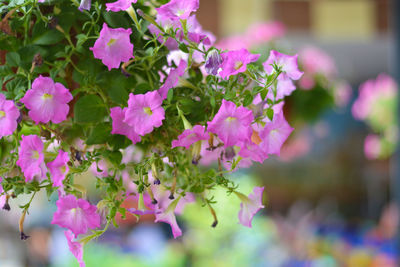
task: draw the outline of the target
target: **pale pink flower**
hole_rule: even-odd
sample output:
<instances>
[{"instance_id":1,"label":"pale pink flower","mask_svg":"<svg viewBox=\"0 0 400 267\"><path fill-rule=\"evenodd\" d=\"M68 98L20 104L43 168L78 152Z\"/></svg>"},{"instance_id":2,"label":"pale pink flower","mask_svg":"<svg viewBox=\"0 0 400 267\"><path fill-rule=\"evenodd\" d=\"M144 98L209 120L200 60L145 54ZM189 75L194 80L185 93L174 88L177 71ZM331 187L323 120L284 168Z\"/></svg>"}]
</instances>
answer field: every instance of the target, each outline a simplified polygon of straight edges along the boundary
<instances>
[{"instance_id":1,"label":"pale pink flower","mask_svg":"<svg viewBox=\"0 0 400 267\"><path fill-rule=\"evenodd\" d=\"M337 72L333 58L324 51L316 47L309 46L311 47L306 47L300 50L299 54L299 58L303 68L306 73L310 75L321 74L328 78L332 78Z\"/></svg>"},{"instance_id":2,"label":"pale pink flower","mask_svg":"<svg viewBox=\"0 0 400 267\"><path fill-rule=\"evenodd\" d=\"M156 9L159 15L166 18L173 20L184 20L188 19L192 12L195 12L199 7L199 0L171 0L171 1L164 5Z\"/></svg>"},{"instance_id":3,"label":"pale pink flower","mask_svg":"<svg viewBox=\"0 0 400 267\"><path fill-rule=\"evenodd\" d=\"M69 249L70 251L78 261L80 267L85 267L85 264L83 260L83 246L80 242L74 241L74 236L72 232L68 230L64 232L65 236L67 240Z\"/></svg>"},{"instance_id":4,"label":"pale pink flower","mask_svg":"<svg viewBox=\"0 0 400 267\"><path fill-rule=\"evenodd\" d=\"M224 143L225 147L233 146L242 141L246 141L250 139L252 132L251 124L254 118L252 111L244 107L237 108L233 102L227 101L223 99L222 104L218 112L215 116L211 122L208 122L208 131L213 133L217 135Z\"/></svg>"},{"instance_id":5,"label":"pale pink flower","mask_svg":"<svg viewBox=\"0 0 400 267\"><path fill-rule=\"evenodd\" d=\"M136 0L120 0L110 3L106 3L106 10L109 11L116 12L120 11L124 11L131 7L132 3L136 3L138 1Z\"/></svg>"},{"instance_id":6,"label":"pale pink flower","mask_svg":"<svg viewBox=\"0 0 400 267\"><path fill-rule=\"evenodd\" d=\"M264 23L260 23L254 24L248 28L246 35L241 38L248 40L249 43L250 41L251 46L258 46L277 38L280 38L284 36L286 30L284 24L280 22L276 21L272 22Z\"/></svg>"},{"instance_id":7,"label":"pale pink flower","mask_svg":"<svg viewBox=\"0 0 400 267\"><path fill-rule=\"evenodd\" d=\"M262 204L262 199L264 188L265 187L255 187L252 194L251 195L250 193L248 197L240 193L236 193L238 197L242 200L242 203L240 204L241 208L238 215L240 224L241 224L247 227L252 227L252 220L254 216L260 209L265 207Z\"/></svg>"},{"instance_id":8,"label":"pale pink flower","mask_svg":"<svg viewBox=\"0 0 400 267\"><path fill-rule=\"evenodd\" d=\"M1 194L0 199L0 209L4 209L3 208L6 202L6 196L5 194L1 195L3 192L4 194L4 190L1 183L2 183L2 177L0 177L0 196Z\"/></svg>"},{"instance_id":9,"label":"pale pink flower","mask_svg":"<svg viewBox=\"0 0 400 267\"><path fill-rule=\"evenodd\" d=\"M132 142L134 144L135 144L141 141L141 139L139 135L135 131L134 127L131 126L124 122L126 112L127 108L122 109L119 107L114 107L109 110L111 111L110 115L112 119L112 129L111 133L114 134L118 134L127 136Z\"/></svg>"},{"instance_id":10,"label":"pale pink flower","mask_svg":"<svg viewBox=\"0 0 400 267\"><path fill-rule=\"evenodd\" d=\"M60 149L59 153L55 159L47 164L51 177L51 179L53 182L53 186L56 187L62 187L63 185L62 183L69 171L68 161L70 160L68 153Z\"/></svg>"},{"instance_id":11,"label":"pale pink flower","mask_svg":"<svg viewBox=\"0 0 400 267\"><path fill-rule=\"evenodd\" d=\"M236 35L238 36L232 36L221 39L216 45L216 47L225 50L231 50L229 51L235 50L246 49L250 49L250 40L247 39L240 35Z\"/></svg>"},{"instance_id":12,"label":"pale pink flower","mask_svg":"<svg viewBox=\"0 0 400 267\"><path fill-rule=\"evenodd\" d=\"M56 204L57 206L57 210L54 214L51 224L56 224L60 226L68 229L72 231L76 237L80 234L84 234L90 229L94 229L100 226L100 216L97 212L97 207L94 205L92 205L87 201L83 199L78 199L73 195L68 195L59 199Z\"/></svg>"},{"instance_id":13,"label":"pale pink flower","mask_svg":"<svg viewBox=\"0 0 400 267\"><path fill-rule=\"evenodd\" d=\"M157 90L163 100L167 98L168 92L171 88L173 88L177 86L179 81L179 78L184 75L185 71L187 67L187 62L183 60L181 60L177 68L171 70L163 85Z\"/></svg>"},{"instance_id":14,"label":"pale pink flower","mask_svg":"<svg viewBox=\"0 0 400 267\"><path fill-rule=\"evenodd\" d=\"M171 227L174 238L176 238L182 235L182 231L177 223L175 215L175 210L180 198L177 198L169 204L169 206L164 210L159 213L156 213L156 217L155 222L161 222L168 223Z\"/></svg>"},{"instance_id":15,"label":"pale pink flower","mask_svg":"<svg viewBox=\"0 0 400 267\"><path fill-rule=\"evenodd\" d=\"M207 140L210 138L209 134L205 131L205 127L200 125L196 125L191 129L186 129L182 134L178 136L178 140L173 140L172 143L172 148L178 147L179 146L184 147L187 149L189 149L191 145L199 141L203 140Z\"/></svg>"},{"instance_id":16,"label":"pale pink flower","mask_svg":"<svg viewBox=\"0 0 400 267\"><path fill-rule=\"evenodd\" d=\"M59 123L66 120L69 110L69 106L68 104L73 98L70 92L60 83L56 83L49 77L43 77L41 75L33 81L31 89L27 91L25 95L21 100L29 110L29 115L36 124L40 122L45 123L51 121L54 123Z\"/></svg>"},{"instance_id":17,"label":"pale pink flower","mask_svg":"<svg viewBox=\"0 0 400 267\"><path fill-rule=\"evenodd\" d=\"M381 153L381 142L379 136L373 134L369 134L365 139L364 144L364 153L367 159L372 160L379 158L379 157Z\"/></svg>"},{"instance_id":18,"label":"pale pink flower","mask_svg":"<svg viewBox=\"0 0 400 267\"><path fill-rule=\"evenodd\" d=\"M16 163L21 169L24 174L26 182L30 182L36 177L40 181L46 179L46 174L47 170L44 161L44 156L43 152L44 146L42 140L36 135L27 135L29 136L22 135L22 138L18 152L18 159Z\"/></svg>"},{"instance_id":19,"label":"pale pink flower","mask_svg":"<svg viewBox=\"0 0 400 267\"><path fill-rule=\"evenodd\" d=\"M287 75L290 79L295 80L296 80L300 79L303 74L298 68L297 55L291 56L283 54L280 53L274 50L271 50L270 53L269 57L266 62L263 63L264 68L265 70L268 74L272 74L274 71L273 64L275 64L281 68L282 72L283 73Z\"/></svg>"},{"instance_id":20,"label":"pale pink flower","mask_svg":"<svg viewBox=\"0 0 400 267\"><path fill-rule=\"evenodd\" d=\"M91 7L91 0L81 0L79 8L78 8L80 11L87 10L89 11Z\"/></svg>"},{"instance_id":21,"label":"pale pink flower","mask_svg":"<svg viewBox=\"0 0 400 267\"><path fill-rule=\"evenodd\" d=\"M157 91L150 91L145 94L141 94L135 95L131 93L129 97L128 103L128 107L125 114L125 118L124 122L128 124L133 127L138 134L143 136L153 131L153 129L161 126L163 121L165 117L165 112L161 105L163 100Z\"/></svg>"},{"instance_id":22,"label":"pale pink flower","mask_svg":"<svg viewBox=\"0 0 400 267\"><path fill-rule=\"evenodd\" d=\"M247 66L249 63L257 61L260 56L259 54L253 54L249 53L246 49L241 49L239 50L232 51L226 52L221 54L222 60L221 69L222 67L222 69L219 74L222 78L227 79L231 76L240 73L244 72L247 70Z\"/></svg>"},{"instance_id":23,"label":"pale pink flower","mask_svg":"<svg viewBox=\"0 0 400 267\"><path fill-rule=\"evenodd\" d=\"M108 176L110 176L109 175L108 171L109 167L107 163L104 159L101 159L97 162L93 162L90 167L90 170L95 177L104 178Z\"/></svg>"},{"instance_id":24,"label":"pale pink flower","mask_svg":"<svg viewBox=\"0 0 400 267\"><path fill-rule=\"evenodd\" d=\"M93 47L90 48L93 52L95 58L101 59L103 64L107 66L110 71L113 68L119 68L121 62L128 62L132 58L134 58L133 53L133 45L130 41L131 29L116 28L116 29L109 28L106 23L103 23L103 27L100 33L100 37L96 41Z\"/></svg>"},{"instance_id":25,"label":"pale pink flower","mask_svg":"<svg viewBox=\"0 0 400 267\"><path fill-rule=\"evenodd\" d=\"M2 94L0 94L0 138L4 136L10 135L16 130L17 126L17 119L19 118L20 114L19 110L18 109L15 105L13 101L9 100L6 100L5 96Z\"/></svg>"}]
</instances>

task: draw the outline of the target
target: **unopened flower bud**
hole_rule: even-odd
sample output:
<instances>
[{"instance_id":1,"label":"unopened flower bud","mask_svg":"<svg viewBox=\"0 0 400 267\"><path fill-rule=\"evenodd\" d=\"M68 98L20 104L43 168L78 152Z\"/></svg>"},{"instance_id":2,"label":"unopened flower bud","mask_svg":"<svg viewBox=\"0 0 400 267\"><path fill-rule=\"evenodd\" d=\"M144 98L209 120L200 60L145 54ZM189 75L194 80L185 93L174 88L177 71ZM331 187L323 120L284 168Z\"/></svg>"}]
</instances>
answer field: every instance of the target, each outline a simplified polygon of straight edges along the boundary
<instances>
[{"instance_id":1,"label":"unopened flower bud","mask_svg":"<svg viewBox=\"0 0 400 267\"><path fill-rule=\"evenodd\" d=\"M217 74L221 64L222 63L222 59L218 51L214 49L208 53L206 58L205 67L207 73L211 75L215 75Z\"/></svg>"},{"instance_id":2,"label":"unopened flower bud","mask_svg":"<svg viewBox=\"0 0 400 267\"><path fill-rule=\"evenodd\" d=\"M80 5L78 9L82 12L83 10L87 10L89 11L91 7L91 0L81 0Z\"/></svg>"}]
</instances>

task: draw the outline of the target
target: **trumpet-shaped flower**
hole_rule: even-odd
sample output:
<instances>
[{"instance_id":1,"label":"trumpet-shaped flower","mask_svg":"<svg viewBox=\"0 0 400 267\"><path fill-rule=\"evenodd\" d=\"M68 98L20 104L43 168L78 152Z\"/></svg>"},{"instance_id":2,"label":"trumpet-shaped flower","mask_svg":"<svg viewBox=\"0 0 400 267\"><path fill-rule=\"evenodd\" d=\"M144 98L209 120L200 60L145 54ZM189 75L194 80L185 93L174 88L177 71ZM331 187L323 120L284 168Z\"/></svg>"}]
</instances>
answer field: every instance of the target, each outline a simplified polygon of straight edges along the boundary
<instances>
[{"instance_id":1,"label":"trumpet-shaped flower","mask_svg":"<svg viewBox=\"0 0 400 267\"><path fill-rule=\"evenodd\" d=\"M27 135L29 136L22 135L22 139L20 143L20 147L18 153L18 159L16 163L21 169L25 176L26 182L30 182L36 177L40 181L44 180L46 176L46 167L44 161L44 156L43 152L44 146L42 140L36 135Z\"/></svg>"},{"instance_id":2,"label":"trumpet-shaped flower","mask_svg":"<svg viewBox=\"0 0 400 267\"><path fill-rule=\"evenodd\" d=\"M4 136L10 135L16 130L17 126L17 120L20 115L20 113L18 109L15 105L13 101L9 100L6 100L5 96L2 94L0 94L0 138Z\"/></svg>"},{"instance_id":3,"label":"trumpet-shaped flower","mask_svg":"<svg viewBox=\"0 0 400 267\"><path fill-rule=\"evenodd\" d=\"M272 74L274 71L273 64L275 64L279 67L281 68L282 72L286 74L290 79L295 80L296 80L300 79L303 74L298 68L297 58L298 56L297 55L291 56L283 54L280 53L274 50L271 50L270 53L269 57L266 62L263 63L264 68L265 70L268 74Z\"/></svg>"},{"instance_id":4,"label":"trumpet-shaped flower","mask_svg":"<svg viewBox=\"0 0 400 267\"><path fill-rule=\"evenodd\" d=\"M222 104L218 112L215 116L211 122L208 122L208 131L213 133L217 135L224 143L225 147L233 146L242 141L248 141L251 137L252 131L251 124L254 119L252 111L244 107L237 108L233 102L222 100Z\"/></svg>"},{"instance_id":5,"label":"trumpet-shaped flower","mask_svg":"<svg viewBox=\"0 0 400 267\"><path fill-rule=\"evenodd\" d=\"M62 187L63 185L62 183L68 173L69 169L68 162L70 159L68 153L61 150L59 150L59 153L55 159L47 164L47 166L49 170L53 184L54 187Z\"/></svg>"},{"instance_id":6,"label":"trumpet-shaped flower","mask_svg":"<svg viewBox=\"0 0 400 267\"><path fill-rule=\"evenodd\" d=\"M222 60L221 68L222 68L221 72L219 74L222 78L227 79L231 76L240 73L245 72L249 63L257 61L260 56L259 54L252 54L245 49L241 49L239 50L231 51L224 53L221 54Z\"/></svg>"},{"instance_id":7,"label":"trumpet-shaped flower","mask_svg":"<svg viewBox=\"0 0 400 267\"><path fill-rule=\"evenodd\" d=\"M116 28L116 29L109 28L106 23L103 23L103 27L100 33L100 37L96 41L93 47L90 48L93 52L95 58L101 59L103 64L107 66L110 71L113 68L119 68L121 62L128 62L133 57L133 45L130 41L131 29Z\"/></svg>"},{"instance_id":8,"label":"trumpet-shaped flower","mask_svg":"<svg viewBox=\"0 0 400 267\"><path fill-rule=\"evenodd\" d=\"M81 0L80 5L78 8L80 11L87 10L89 11L91 7L91 0Z\"/></svg>"},{"instance_id":9,"label":"trumpet-shaped flower","mask_svg":"<svg viewBox=\"0 0 400 267\"><path fill-rule=\"evenodd\" d=\"M141 141L141 139L139 135L138 135L133 127L124 122L126 112L127 108L122 109L119 107L114 107L109 110L111 111L110 115L112 119L112 129L111 133L114 134L119 134L127 136L133 143L134 144Z\"/></svg>"},{"instance_id":10,"label":"trumpet-shaped flower","mask_svg":"<svg viewBox=\"0 0 400 267\"><path fill-rule=\"evenodd\" d=\"M131 93L128 102L128 107L125 114L125 118L124 122L133 127L138 134L143 136L153 131L154 127L160 127L165 117L165 112L161 105L163 100L157 91L150 91L145 94L141 94L135 95Z\"/></svg>"},{"instance_id":11,"label":"trumpet-shaped flower","mask_svg":"<svg viewBox=\"0 0 400 267\"><path fill-rule=\"evenodd\" d=\"M207 55L205 63L205 68L207 73L211 75L217 75L219 69L222 62L222 59L219 53L216 49L215 49L210 52Z\"/></svg>"},{"instance_id":12,"label":"trumpet-shaped flower","mask_svg":"<svg viewBox=\"0 0 400 267\"><path fill-rule=\"evenodd\" d=\"M173 140L172 143L172 148L178 147L179 146L184 147L188 150L192 144L201 140L207 140L210 138L209 134L205 131L205 127L200 125L196 125L191 129L186 129L182 134L178 136L178 140Z\"/></svg>"},{"instance_id":13,"label":"trumpet-shaped flower","mask_svg":"<svg viewBox=\"0 0 400 267\"><path fill-rule=\"evenodd\" d=\"M252 227L252 220L254 216L260 209L265 207L262 204L262 197L264 189L264 187L255 187L252 194L248 194L250 195L248 197L240 193L236 193L238 197L242 200L242 203L240 204L241 208L238 215L239 220L240 224L241 224L247 227Z\"/></svg>"},{"instance_id":14,"label":"trumpet-shaped flower","mask_svg":"<svg viewBox=\"0 0 400 267\"><path fill-rule=\"evenodd\" d=\"M170 2L156 9L159 15L166 18L173 20L184 20L188 19L192 12L195 12L199 7L199 0L171 0Z\"/></svg>"},{"instance_id":15,"label":"trumpet-shaped flower","mask_svg":"<svg viewBox=\"0 0 400 267\"><path fill-rule=\"evenodd\" d=\"M68 195L59 199L56 204L57 206L57 210L54 214L51 224L56 224L60 226L68 229L72 231L76 237L80 234L84 234L90 229L100 227L100 216L97 212L97 207L94 205L92 205L87 201L83 199L78 199L73 195Z\"/></svg>"},{"instance_id":16,"label":"trumpet-shaped flower","mask_svg":"<svg viewBox=\"0 0 400 267\"><path fill-rule=\"evenodd\" d=\"M54 123L59 123L66 120L69 110L69 106L68 104L73 98L70 92L60 83L55 83L50 77L44 77L40 75L32 84L32 88L26 92L25 96L21 100L29 110L29 115L36 124L40 122L45 123L51 121Z\"/></svg>"},{"instance_id":17,"label":"trumpet-shaped flower","mask_svg":"<svg viewBox=\"0 0 400 267\"><path fill-rule=\"evenodd\" d=\"M74 256L77 260L79 264L79 267L85 267L85 264L83 260L83 247L81 243L76 241L74 241L74 236L72 232L68 230L69 231L65 231L64 234L67 240L69 249Z\"/></svg>"},{"instance_id":18,"label":"trumpet-shaped flower","mask_svg":"<svg viewBox=\"0 0 400 267\"><path fill-rule=\"evenodd\" d=\"M118 1L110 3L106 3L106 10L109 11L116 12L120 11L124 11L131 7L132 3L136 3L138 1L136 0L118 0Z\"/></svg>"},{"instance_id":19,"label":"trumpet-shaped flower","mask_svg":"<svg viewBox=\"0 0 400 267\"><path fill-rule=\"evenodd\" d=\"M185 60L181 60L177 68L171 70L163 85L158 89L158 93L159 93L163 100L167 98L168 92L170 89L176 87L178 83L179 79L185 72L187 66L187 62Z\"/></svg>"},{"instance_id":20,"label":"trumpet-shaped flower","mask_svg":"<svg viewBox=\"0 0 400 267\"><path fill-rule=\"evenodd\" d=\"M170 224L174 238L176 238L182 235L182 231L177 223L175 215L175 209L180 199L181 198L177 198L164 210L161 212L155 214L156 217L155 222L162 222Z\"/></svg>"}]
</instances>

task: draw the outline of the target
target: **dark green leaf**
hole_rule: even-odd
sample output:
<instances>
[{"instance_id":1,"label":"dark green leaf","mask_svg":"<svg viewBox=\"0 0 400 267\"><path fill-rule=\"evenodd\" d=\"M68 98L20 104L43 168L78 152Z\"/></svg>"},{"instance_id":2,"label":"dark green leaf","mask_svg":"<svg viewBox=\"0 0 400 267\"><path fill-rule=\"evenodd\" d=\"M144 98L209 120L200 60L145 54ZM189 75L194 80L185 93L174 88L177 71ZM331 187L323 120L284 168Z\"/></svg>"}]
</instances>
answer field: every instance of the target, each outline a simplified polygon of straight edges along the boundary
<instances>
[{"instance_id":1,"label":"dark green leaf","mask_svg":"<svg viewBox=\"0 0 400 267\"><path fill-rule=\"evenodd\" d=\"M74 107L74 116L75 122L82 123L100 122L107 113L105 106L102 100L99 96L95 95L87 95L80 98L76 103Z\"/></svg>"}]
</instances>

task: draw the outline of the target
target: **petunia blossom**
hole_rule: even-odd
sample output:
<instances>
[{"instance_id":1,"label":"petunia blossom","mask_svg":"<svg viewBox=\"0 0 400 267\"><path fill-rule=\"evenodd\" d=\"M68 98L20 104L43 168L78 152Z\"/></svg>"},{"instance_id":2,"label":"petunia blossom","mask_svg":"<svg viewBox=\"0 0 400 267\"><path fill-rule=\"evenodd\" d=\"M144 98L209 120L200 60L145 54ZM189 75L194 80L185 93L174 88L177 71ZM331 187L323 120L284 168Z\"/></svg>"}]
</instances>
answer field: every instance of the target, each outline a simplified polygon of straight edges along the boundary
<instances>
[{"instance_id":1,"label":"petunia blossom","mask_svg":"<svg viewBox=\"0 0 400 267\"><path fill-rule=\"evenodd\" d=\"M80 4L81 5L77 8L81 11L85 10L90 11L91 5L91 0L81 0Z\"/></svg>"},{"instance_id":2,"label":"petunia blossom","mask_svg":"<svg viewBox=\"0 0 400 267\"><path fill-rule=\"evenodd\" d=\"M225 147L232 146L236 145L238 142L243 141L250 140L252 132L251 124L254 119L252 111L244 107L237 107L233 102L222 100L222 104L219 110L211 122L208 122L208 131L213 133L217 135L224 143Z\"/></svg>"},{"instance_id":3,"label":"petunia blossom","mask_svg":"<svg viewBox=\"0 0 400 267\"><path fill-rule=\"evenodd\" d=\"M5 194L1 195L3 192L4 194L4 190L1 183L2 183L2 177L0 177L0 209L4 209L4 205L6 204L6 196Z\"/></svg>"},{"instance_id":4,"label":"petunia blossom","mask_svg":"<svg viewBox=\"0 0 400 267\"><path fill-rule=\"evenodd\" d=\"M127 136L133 143L134 144L141 141L140 137L133 127L124 122L126 112L127 108L121 109L121 107L114 107L109 110L111 111L110 115L112 119L112 129L111 133L114 134L118 134Z\"/></svg>"},{"instance_id":5,"label":"petunia blossom","mask_svg":"<svg viewBox=\"0 0 400 267\"><path fill-rule=\"evenodd\" d=\"M44 180L46 177L46 167L44 161L44 156L43 152L44 146L42 141L39 136L35 135L27 135L29 136L22 135L22 138L18 152L18 159L16 163L21 169L24 174L26 182L29 182L36 178L40 181Z\"/></svg>"},{"instance_id":6,"label":"petunia blossom","mask_svg":"<svg viewBox=\"0 0 400 267\"><path fill-rule=\"evenodd\" d=\"M16 130L17 126L17 119L19 118L20 114L19 110L18 109L15 105L13 101L9 100L6 100L6 97L2 94L0 94L0 138L4 136L10 135Z\"/></svg>"},{"instance_id":7,"label":"petunia blossom","mask_svg":"<svg viewBox=\"0 0 400 267\"><path fill-rule=\"evenodd\" d=\"M187 149L189 149L191 145L201 140L207 140L210 138L209 134L205 131L205 127L200 125L196 125L191 129L186 129L182 134L178 136L178 140L173 140L172 143L172 148L178 147L179 146L184 147Z\"/></svg>"},{"instance_id":8,"label":"petunia blossom","mask_svg":"<svg viewBox=\"0 0 400 267\"><path fill-rule=\"evenodd\" d=\"M287 75L287 77L293 80L297 80L300 79L303 74L298 68L297 55L291 56L280 53L274 50L271 50L270 53L269 57L266 62L263 63L264 68L265 70L268 74L272 74L274 71L273 64L275 64L279 67L281 68L282 72L283 73Z\"/></svg>"},{"instance_id":9,"label":"petunia blossom","mask_svg":"<svg viewBox=\"0 0 400 267\"><path fill-rule=\"evenodd\" d=\"M182 235L182 231L177 223L175 215L175 209L180 199L181 198L177 198L163 211L159 213L156 213L156 217L155 222L161 222L168 223L171 227L174 238L176 238Z\"/></svg>"},{"instance_id":10,"label":"petunia blossom","mask_svg":"<svg viewBox=\"0 0 400 267\"><path fill-rule=\"evenodd\" d=\"M74 256L77 260L79 264L79 267L85 267L85 264L83 260L83 246L80 242L74 241L74 235L71 231L67 230L69 231L65 231L64 234L67 240L69 249L70 251Z\"/></svg>"},{"instance_id":11,"label":"petunia blossom","mask_svg":"<svg viewBox=\"0 0 400 267\"><path fill-rule=\"evenodd\" d=\"M240 204L241 208L238 215L239 221L239 223L247 227L252 227L252 220L254 216L260 209L265 207L262 204L262 199L264 188L265 187L255 187L252 192L248 197L242 194L241 193L235 192L238 197L242 200L242 203Z\"/></svg>"},{"instance_id":12,"label":"petunia blossom","mask_svg":"<svg viewBox=\"0 0 400 267\"><path fill-rule=\"evenodd\" d=\"M106 3L106 10L109 11L116 12L120 11L124 11L131 7L132 3L136 3L138 1L136 0L117 0L117 1L110 3Z\"/></svg>"},{"instance_id":13,"label":"petunia blossom","mask_svg":"<svg viewBox=\"0 0 400 267\"><path fill-rule=\"evenodd\" d=\"M59 123L66 120L69 110L69 106L68 104L73 98L70 92L61 83L55 82L49 77L43 77L41 75L33 81L31 89L27 91L25 95L21 100L21 101L29 110L28 116L37 124L41 122L47 124L50 120L54 123Z\"/></svg>"},{"instance_id":14,"label":"petunia blossom","mask_svg":"<svg viewBox=\"0 0 400 267\"><path fill-rule=\"evenodd\" d=\"M63 151L64 150L59 150L59 153L55 159L47 164L51 177L51 179L53 182L53 186L56 187L62 187L63 185L62 183L69 171L68 161L70 160L68 153Z\"/></svg>"},{"instance_id":15,"label":"petunia blossom","mask_svg":"<svg viewBox=\"0 0 400 267\"><path fill-rule=\"evenodd\" d=\"M158 89L158 93L159 93L163 100L167 98L168 92L170 89L175 87L178 85L179 79L184 74L187 67L187 63L185 60L181 60L177 68L171 70L163 85Z\"/></svg>"},{"instance_id":16,"label":"petunia blossom","mask_svg":"<svg viewBox=\"0 0 400 267\"><path fill-rule=\"evenodd\" d=\"M101 59L103 64L107 66L110 71L113 68L119 68L121 62L128 62L132 58L134 58L133 54L133 50L134 46L130 41L131 29L118 28L114 29L108 27L106 23L103 23L103 27L100 33L100 37L96 41L93 47L90 48L93 52L95 58Z\"/></svg>"},{"instance_id":17,"label":"petunia blossom","mask_svg":"<svg viewBox=\"0 0 400 267\"><path fill-rule=\"evenodd\" d=\"M212 50L212 51L208 53L205 62L205 68L207 73L211 75L217 75L219 69L222 62L222 59L219 52L215 49Z\"/></svg>"},{"instance_id":18,"label":"petunia blossom","mask_svg":"<svg viewBox=\"0 0 400 267\"><path fill-rule=\"evenodd\" d=\"M73 195L69 195L60 198L56 203L57 207L57 211L54 213L53 218L51 224L56 224L60 226L68 229L72 231L76 237L80 234L84 234L90 229L94 229L100 226L100 216L97 212L97 207L94 205L92 205L87 201L83 199L78 199Z\"/></svg>"},{"instance_id":19,"label":"petunia blossom","mask_svg":"<svg viewBox=\"0 0 400 267\"><path fill-rule=\"evenodd\" d=\"M188 19L192 12L195 12L199 7L199 0L171 0L171 1L167 3L156 9L159 15L166 18L173 20L184 20Z\"/></svg>"},{"instance_id":20,"label":"petunia blossom","mask_svg":"<svg viewBox=\"0 0 400 267\"><path fill-rule=\"evenodd\" d=\"M153 131L154 127L160 127L165 117L165 112L161 105L163 100L157 91L151 91L144 94L139 94L135 95L131 93L129 97L128 103L128 107L125 114L125 118L124 122L133 127L138 134L143 136Z\"/></svg>"},{"instance_id":21,"label":"petunia blossom","mask_svg":"<svg viewBox=\"0 0 400 267\"><path fill-rule=\"evenodd\" d=\"M257 61L260 56L260 54L252 54L245 49L239 49L241 50L237 50L226 52L221 54L222 59L222 63L220 67L222 68L222 69L219 74L222 78L227 79L231 76L240 73L245 72L248 64Z\"/></svg>"}]
</instances>

